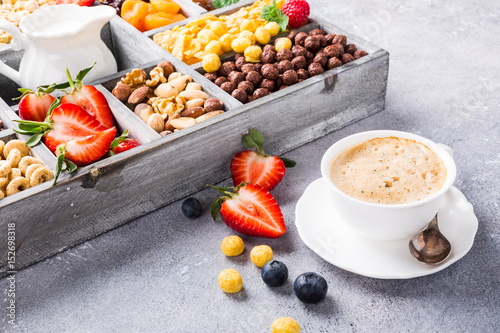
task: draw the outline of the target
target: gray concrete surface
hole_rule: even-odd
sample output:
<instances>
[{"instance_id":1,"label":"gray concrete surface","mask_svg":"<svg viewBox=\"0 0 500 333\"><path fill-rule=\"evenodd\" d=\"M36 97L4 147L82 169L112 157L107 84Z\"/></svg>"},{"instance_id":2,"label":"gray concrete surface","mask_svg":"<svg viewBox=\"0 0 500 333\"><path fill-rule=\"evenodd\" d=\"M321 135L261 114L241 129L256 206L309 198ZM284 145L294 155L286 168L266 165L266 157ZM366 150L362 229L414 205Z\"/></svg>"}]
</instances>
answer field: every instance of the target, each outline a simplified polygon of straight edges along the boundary
<instances>
[{"instance_id":1,"label":"gray concrete surface","mask_svg":"<svg viewBox=\"0 0 500 333\"><path fill-rule=\"evenodd\" d=\"M500 219L498 201L500 190L500 103L498 94L500 90L500 3L475 0L437 1L397 1L363 0L350 3L324 0L309 0L313 12L391 52L390 74L386 110L287 154L299 163L273 192L281 206L288 228L287 234L275 241L242 236L246 244L246 251L237 258L227 258L220 251L220 240L233 233L223 223L211 221L208 207L217 194L212 190L204 190L195 195L205 206L204 216L194 221L181 216L180 201L17 273L17 327L7 323L7 279L0 280L2 307L0 314L0 332L269 332L272 321L281 316L291 316L299 322L303 332L500 332ZM294 225L295 204L308 184L320 176L319 164L323 152L334 142L350 134L370 129L395 129L413 132L453 147L458 170L456 185L473 205L479 221L479 229L472 249L465 257L445 270L429 276L406 280L380 280L359 276L328 264L311 251L301 242ZM259 270L249 261L249 249L264 242L275 250L275 257L289 265L290 279L284 287L272 290L262 283ZM327 298L318 305L304 305L293 295L293 279L304 271L317 271L330 283ZM244 291L235 295L225 295L217 286L217 275L223 268L237 268L244 278Z\"/></svg>"}]
</instances>

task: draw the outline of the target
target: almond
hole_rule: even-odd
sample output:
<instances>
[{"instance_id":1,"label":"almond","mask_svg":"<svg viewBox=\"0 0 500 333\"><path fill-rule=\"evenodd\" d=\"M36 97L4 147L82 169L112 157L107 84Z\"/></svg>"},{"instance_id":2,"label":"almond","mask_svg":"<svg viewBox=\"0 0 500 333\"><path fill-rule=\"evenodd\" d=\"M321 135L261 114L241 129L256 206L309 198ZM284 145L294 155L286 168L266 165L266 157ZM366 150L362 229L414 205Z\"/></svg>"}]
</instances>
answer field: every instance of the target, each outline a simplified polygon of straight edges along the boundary
<instances>
[{"instance_id":1,"label":"almond","mask_svg":"<svg viewBox=\"0 0 500 333\"><path fill-rule=\"evenodd\" d=\"M196 119L196 123L198 123L204 121L213 117L220 114L224 113L224 111L220 110L216 111L214 111L206 113L201 116L197 118Z\"/></svg>"},{"instance_id":2,"label":"almond","mask_svg":"<svg viewBox=\"0 0 500 333\"><path fill-rule=\"evenodd\" d=\"M165 125L163 118L162 119L161 115L155 113L155 114L150 115L147 122L150 127L158 133L164 131Z\"/></svg>"},{"instance_id":3,"label":"almond","mask_svg":"<svg viewBox=\"0 0 500 333\"><path fill-rule=\"evenodd\" d=\"M186 108L198 107L202 107L204 104L204 100L202 99L193 99L191 100L186 102L185 105Z\"/></svg>"},{"instance_id":4,"label":"almond","mask_svg":"<svg viewBox=\"0 0 500 333\"><path fill-rule=\"evenodd\" d=\"M149 87L145 86L143 86L134 90L131 94L128 99L128 103L133 104L137 104L144 100L146 97L149 91Z\"/></svg>"},{"instance_id":5,"label":"almond","mask_svg":"<svg viewBox=\"0 0 500 333\"><path fill-rule=\"evenodd\" d=\"M205 112L203 108L201 107L194 107L192 108L188 108L181 112L181 116L183 117L187 117L196 118L204 114Z\"/></svg>"},{"instance_id":6,"label":"almond","mask_svg":"<svg viewBox=\"0 0 500 333\"><path fill-rule=\"evenodd\" d=\"M194 90L190 91L183 91L179 93L179 96L183 97L188 101L195 99L201 99L205 100L209 98L209 95L202 91Z\"/></svg>"},{"instance_id":7,"label":"almond","mask_svg":"<svg viewBox=\"0 0 500 333\"><path fill-rule=\"evenodd\" d=\"M181 118L172 119L171 124L175 129L183 129L191 126L196 124L196 120L194 118L186 117L179 117Z\"/></svg>"}]
</instances>

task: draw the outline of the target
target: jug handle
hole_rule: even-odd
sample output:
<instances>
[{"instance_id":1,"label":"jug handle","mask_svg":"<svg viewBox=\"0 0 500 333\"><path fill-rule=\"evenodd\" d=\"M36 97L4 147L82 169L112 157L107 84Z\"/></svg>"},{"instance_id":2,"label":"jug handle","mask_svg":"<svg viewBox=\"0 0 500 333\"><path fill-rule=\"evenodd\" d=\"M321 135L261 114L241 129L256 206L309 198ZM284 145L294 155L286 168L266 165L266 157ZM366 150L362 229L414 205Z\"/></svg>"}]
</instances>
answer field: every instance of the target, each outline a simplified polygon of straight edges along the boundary
<instances>
[{"instance_id":1,"label":"jug handle","mask_svg":"<svg viewBox=\"0 0 500 333\"><path fill-rule=\"evenodd\" d=\"M27 39L23 33L11 22L4 20L0 20L0 30L5 30L13 36L13 39L10 45L12 49L16 51L21 50L25 48L27 44ZM19 72L7 65L2 61L0 61L0 73L6 76L15 82L20 86L20 76Z\"/></svg>"}]
</instances>

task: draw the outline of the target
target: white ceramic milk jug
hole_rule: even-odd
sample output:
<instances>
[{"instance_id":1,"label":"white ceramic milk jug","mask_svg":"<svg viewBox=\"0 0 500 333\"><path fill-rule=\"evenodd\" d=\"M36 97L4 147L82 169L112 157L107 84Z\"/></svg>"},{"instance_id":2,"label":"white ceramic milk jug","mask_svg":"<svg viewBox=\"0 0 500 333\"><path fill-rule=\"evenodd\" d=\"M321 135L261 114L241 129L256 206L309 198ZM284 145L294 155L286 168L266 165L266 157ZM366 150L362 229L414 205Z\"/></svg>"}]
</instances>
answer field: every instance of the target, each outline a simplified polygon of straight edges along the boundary
<instances>
[{"instance_id":1,"label":"white ceramic milk jug","mask_svg":"<svg viewBox=\"0 0 500 333\"><path fill-rule=\"evenodd\" d=\"M0 29L8 32L14 36L11 46L13 50L25 50L18 72L0 61L0 73L8 77L24 88L35 90L37 86L54 83L67 82L66 67L73 76L83 69L89 67L95 62L96 64L86 77L86 82L117 72L117 65L112 53L100 38L100 32L102 28L116 13L114 8L107 6L82 7L72 4L70 5L55 5L40 9L22 19L19 24L20 30L13 23L0 19Z\"/></svg>"}]
</instances>

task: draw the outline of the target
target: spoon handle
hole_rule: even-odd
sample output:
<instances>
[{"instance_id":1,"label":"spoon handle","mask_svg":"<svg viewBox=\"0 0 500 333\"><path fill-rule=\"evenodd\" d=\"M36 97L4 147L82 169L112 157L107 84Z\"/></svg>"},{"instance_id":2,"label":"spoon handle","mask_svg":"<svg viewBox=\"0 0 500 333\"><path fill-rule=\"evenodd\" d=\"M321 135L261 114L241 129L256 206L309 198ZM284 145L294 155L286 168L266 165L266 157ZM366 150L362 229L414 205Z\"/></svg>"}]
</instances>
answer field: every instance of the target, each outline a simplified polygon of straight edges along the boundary
<instances>
[{"instance_id":1,"label":"spoon handle","mask_svg":"<svg viewBox=\"0 0 500 333\"><path fill-rule=\"evenodd\" d=\"M438 224L437 213L428 225L427 228L433 228L438 229Z\"/></svg>"}]
</instances>

